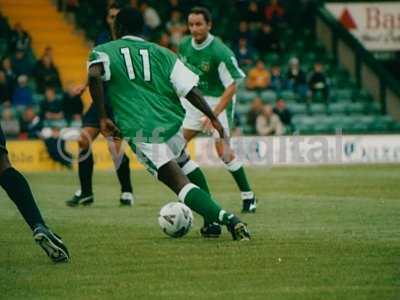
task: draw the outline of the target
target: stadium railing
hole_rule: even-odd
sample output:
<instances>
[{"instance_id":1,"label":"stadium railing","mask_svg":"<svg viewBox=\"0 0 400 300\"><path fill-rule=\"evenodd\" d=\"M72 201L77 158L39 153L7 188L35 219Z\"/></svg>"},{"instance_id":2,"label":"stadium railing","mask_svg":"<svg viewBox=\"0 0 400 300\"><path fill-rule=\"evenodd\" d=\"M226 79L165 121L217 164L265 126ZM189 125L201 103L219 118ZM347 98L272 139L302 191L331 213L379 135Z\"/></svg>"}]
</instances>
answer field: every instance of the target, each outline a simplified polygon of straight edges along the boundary
<instances>
[{"instance_id":1,"label":"stadium railing","mask_svg":"<svg viewBox=\"0 0 400 300\"><path fill-rule=\"evenodd\" d=\"M336 62L346 67L356 82L359 88L363 88L369 91L373 96L373 98L381 103L382 112L389 114L395 120L400 121L400 85L398 81L376 60L372 53L365 49L361 43L345 28L341 25L329 11L324 6L319 6L317 10L316 21L316 33L318 38L333 55Z\"/></svg>"}]
</instances>

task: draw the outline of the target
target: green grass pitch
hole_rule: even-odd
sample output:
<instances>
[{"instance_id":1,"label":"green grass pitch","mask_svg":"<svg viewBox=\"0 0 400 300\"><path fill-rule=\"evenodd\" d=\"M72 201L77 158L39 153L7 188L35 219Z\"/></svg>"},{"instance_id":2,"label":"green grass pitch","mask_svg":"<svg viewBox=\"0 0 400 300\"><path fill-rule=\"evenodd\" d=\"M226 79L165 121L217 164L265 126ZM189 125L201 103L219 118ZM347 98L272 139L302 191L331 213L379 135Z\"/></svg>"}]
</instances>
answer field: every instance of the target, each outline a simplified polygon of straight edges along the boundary
<instances>
[{"instance_id":1,"label":"green grass pitch","mask_svg":"<svg viewBox=\"0 0 400 300\"><path fill-rule=\"evenodd\" d=\"M162 233L157 222L157 215L162 205L177 198L143 171L133 173L137 200L133 208L120 208L118 201L119 191L115 175L110 172L94 174L96 204L89 208L69 208L63 203L77 188L77 179L74 173L26 174L49 225L63 237L69 247L72 257L71 264L53 265L34 243L29 230L4 192L0 190L0 299L248 299L400 299L400 166L379 165L375 166L342 166L297 168L249 169L248 173L259 199L258 214L241 216L249 225L254 239L248 243L233 242L225 229L222 237L217 240L203 240L198 233L202 220L195 214L195 228L183 239L170 239ZM236 212L240 210L241 202L229 174L222 169L206 169L213 193L225 208Z\"/></svg>"}]
</instances>

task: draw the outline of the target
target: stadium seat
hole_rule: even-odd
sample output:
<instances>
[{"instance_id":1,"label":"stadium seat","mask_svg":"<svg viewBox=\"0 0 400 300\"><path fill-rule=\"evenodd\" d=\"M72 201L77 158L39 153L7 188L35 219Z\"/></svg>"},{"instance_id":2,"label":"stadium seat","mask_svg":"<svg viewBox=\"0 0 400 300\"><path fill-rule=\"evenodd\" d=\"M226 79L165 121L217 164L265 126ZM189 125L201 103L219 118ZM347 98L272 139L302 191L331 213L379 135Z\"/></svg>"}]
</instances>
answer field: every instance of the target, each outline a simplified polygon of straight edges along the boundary
<instances>
[{"instance_id":1,"label":"stadium seat","mask_svg":"<svg viewBox=\"0 0 400 300\"><path fill-rule=\"evenodd\" d=\"M381 112L380 102L379 104L377 101L374 101L370 102L365 105L365 109L366 113L374 115L382 113Z\"/></svg>"},{"instance_id":2,"label":"stadium seat","mask_svg":"<svg viewBox=\"0 0 400 300\"><path fill-rule=\"evenodd\" d=\"M342 102L338 102L336 103L330 103L328 107L328 112L333 115L336 114L343 114L347 111L346 110L347 103Z\"/></svg>"},{"instance_id":3,"label":"stadium seat","mask_svg":"<svg viewBox=\"0 0 400 300\"><path fill-rule=\"evenodd\" d=\"M314 116L314 128L313 128L316 133L332 133L334 130L333 122L330 116L324 115Z\"/></svg>"},{"instance_id":4,"label":"stadium seat","mask_svg":"<svg viewBox=\"0 0 400 300\"><path fill-rule=\"evenodd\" d=\"M371 95L367 90L361 89L356 92L353 98L354 98L354 100L358 102L362 102L366 103L374 101Z\"/></svg>"},{"instance_id":5,"label":"stadium seat","mask_svg":"<svg viewBox=\"0 0 400 300\"><path fill-rule=\"evenodd\" d=\"M247 103L251 102L253 100L259 95L255 92L253 91L243 90L239 90L237 94L237 98L238 102Z\"/></svg>"},{"instance_id":6,"label":"stadium seat","mask_svg":"<svg viewBox=\"0 0 400 300\"><path fill-rule=\"evenodd\" d=\"M277 99L277 95L274 91L270 90L266 90L261 93L261 97L263 101L270 104L274 104Z\"/></svg>"},{"instance_id":7,"label":"stadium seat","mask_svg":"<svg viewBox=\"0 0 400 300\"><path fill-rule=\"evenodd\" d=\"M310 113L314 115L319 114L325 114L327 111L327 106L325 104L319 103L312 103L310 106Z\"/></svg>"},{"instance_id":8,"label":"stadium seat","mask_svg":"<svg viewBox=\"0 0 400 300\"><path fill-rule=\"evenodd\" d=\"M370 127L370 130L374 132L380 133L381 132L386 132L390 130L393 121L391 117L387 115L383 115L385 116L376 116L374 120L374 121Z\"/></svg>"},{"instance_id":9,"label":"stadium seat","mask_svg":"<svg viewBox=\"0 0 400 300\"><path fill-rule=\"evenodd\" d=\"M240 115L245 114L249 111L250 107L249 103L242 103L238 102L235 107L236 112Z\"/></svg>"},{"instance_id":10,"label":"stadium seat","mask_svg":"<svg viewBox=\"0 0 400 300\"><path fill-rule=\"evenodd\" d=\"M280 57L277 53L269 52L270 53L266 53L263 58L264 61L267 66L271 66L279 64L280 58Z\"/></svg>"},{"instance_id":11,"label":"stadium seat","mask_svg":"<svg viewBox=\"0 0 400 300\"><path fill-rule=\"evenodd\" d=\"M297 98L297 94L290 90L284 90L279 94L280 98L281 98L287 102L292 102L296 100Z\"/></svg>"},{"instance_id":12,"label":"stadium seat","mask_svg":"<svg viewBox=\"0 0 400 300\"><path fill-rule=\"evenodd\" d=\"M353 96L353 90L351 89L335 89L333 93L334 93L334 96L338 102L347 101L352 100Z\"/></svg>"},{"instance_id":13,"label":"stadium seat","mask_svg":"<svg viewBox=\"0 0 400 300\"><path fill-rule=\"evenodd\" d=\"M359 103L357 102L355 103L351 102L346 105L346 113L350 115L353 114L360 114L364 113L365 107L363 103Z\"/></svg>"},{"instance_id":14,"label":"stadium seat","mask_svg":"<svg viewBox=\"0 0 400 300\"><path fill-rule=\"evenodd\" d=\"M396 122L394 121L391 126L390 129L391 132L396 133L400 133L400 122L398 121Z\"/></svg>"},{"instance_id":15,"label":"stadium seat","mask_svg":"<svg viewBox=\"0 0 400 300\"><path fill-rule=\"evenodd\" d=\"M296 103L294 103L290 105L289 108L293 114L306 114L307 112L307 106L304 104Z\"/></svg>"}]
</instances>

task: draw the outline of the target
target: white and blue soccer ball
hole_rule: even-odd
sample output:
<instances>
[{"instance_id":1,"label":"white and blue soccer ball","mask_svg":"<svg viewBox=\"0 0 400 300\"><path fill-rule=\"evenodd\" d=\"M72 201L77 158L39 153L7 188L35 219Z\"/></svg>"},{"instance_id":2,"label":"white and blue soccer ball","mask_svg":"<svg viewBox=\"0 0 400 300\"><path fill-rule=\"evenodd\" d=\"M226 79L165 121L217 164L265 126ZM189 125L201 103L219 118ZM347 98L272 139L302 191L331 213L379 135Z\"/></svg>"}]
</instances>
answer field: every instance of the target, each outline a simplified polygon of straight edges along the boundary
<instances>
[{"instance_id":1,"label":"white and blue soccer ball","mask_svg":"<svg viewBox=\"0 0 400 300\"><path fill-rule=\"evenodd\" d=\"M182 203L178 202L171 202L162 207L160 211L158 221L160 226L164 233L171 237L176 238L182 237L187 234L190 230L192 226L193 222L193 216L192 212L189 207Z\"/></svg>"}]
</instances>

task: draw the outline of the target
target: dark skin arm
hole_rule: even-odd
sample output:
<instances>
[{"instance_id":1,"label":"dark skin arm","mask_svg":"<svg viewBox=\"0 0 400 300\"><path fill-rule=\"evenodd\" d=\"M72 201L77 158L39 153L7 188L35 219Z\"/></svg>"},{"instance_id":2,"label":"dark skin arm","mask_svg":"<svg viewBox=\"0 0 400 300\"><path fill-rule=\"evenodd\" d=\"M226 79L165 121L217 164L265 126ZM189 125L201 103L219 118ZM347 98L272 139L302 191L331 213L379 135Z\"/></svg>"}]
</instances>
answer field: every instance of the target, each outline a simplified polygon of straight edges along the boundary
<instances>
[{"instance_id":1,"label":"dark skin arm","mask_svg":"<svg viewBox=\"0 0 400 300\"><path fill-rule=\"evenodd\" d=\"M219 134L222 139L226 139L227 137L225 133L224 129L222 125L214 113L205 100L200 90L196 87L194 87L186 96L185 98L195 107L201 111L211 122L212 126L217 130Z\"/></svg>"},{"instance_id":2,"label":"dark skin arm","mask_svg":"<svg viewBox=\"0 0 400 300\"><path fill-rule=\"evenodd\" d=\"M88 83L91 96L96 107L99 115L100 123L100 130L102 134L106 137L112 137L118 139L121 137L120 131L116 126L107 116L105 108L105 98L102 79L103 69L103 65L101 63L90 66L88 73Z\"/></svg>"}]
</instances>

